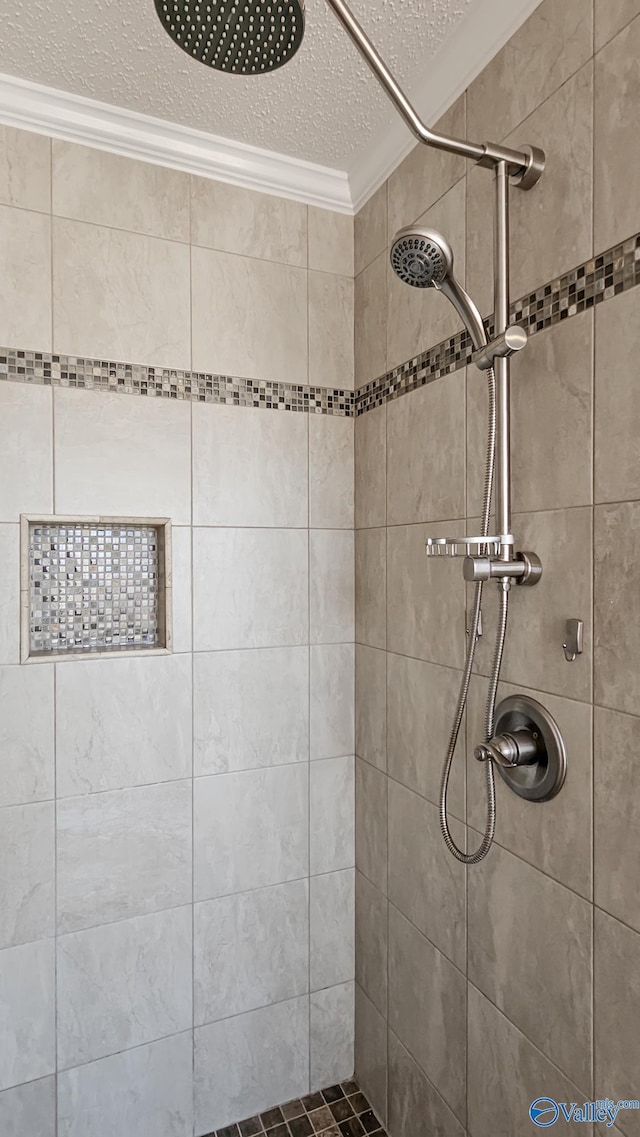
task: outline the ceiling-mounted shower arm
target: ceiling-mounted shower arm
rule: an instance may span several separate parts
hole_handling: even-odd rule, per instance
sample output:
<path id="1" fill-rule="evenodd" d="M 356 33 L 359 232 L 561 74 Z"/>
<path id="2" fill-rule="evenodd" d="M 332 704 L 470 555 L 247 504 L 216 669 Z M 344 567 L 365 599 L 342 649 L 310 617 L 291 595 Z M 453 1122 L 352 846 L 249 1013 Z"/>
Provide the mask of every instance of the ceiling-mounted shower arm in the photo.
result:
<path id="1" fill-rule="evenodd" d="M 326 0 L 389 98 L 416 138 L 421 142 L 432 147 L 457 154 L 482 166 L 494 168 L 499 162 L 505 162 L 513 182 L 523 189 L 528 189 L 537 183 L 544 169 L 545 153 L 539 148 L 527 146 L 518 151 L 491 142 L 479 143 L 448 137 L 428 128 L 421 119 L 360 24 L 353 15 L 345 0 Z"/>

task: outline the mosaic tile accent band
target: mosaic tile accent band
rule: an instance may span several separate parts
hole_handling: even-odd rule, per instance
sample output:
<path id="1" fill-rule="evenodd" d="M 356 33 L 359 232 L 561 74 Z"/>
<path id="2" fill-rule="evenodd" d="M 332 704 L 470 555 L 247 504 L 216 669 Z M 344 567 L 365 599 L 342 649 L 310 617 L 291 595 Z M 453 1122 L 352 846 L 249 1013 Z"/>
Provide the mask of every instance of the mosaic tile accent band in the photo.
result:
<path id="1" fill-rule="evenodd" d="M 137 364 L 92 359 L 13 349 L 0 348 L 0 380 L 18 381 L 35 384 L 187 401 L 353 417 L 355 400 L 354 392 L 335 389 L 235 378 L 217 375 L 151 367 Z"/>
<path id="2" fill-rule="evenodd" d="M 160 557 L 161 537 L 157 527 L 144 525 L 29 522 L 29 657 L 76 652 L 101 652 L 161 646 L 160 595 Z"/>
<path id="3" fill-rule="evenodd" d="M 510 308 L 511 322 L 522 325 L 532 336 L 640 284 L 640 233 L 632 237 L 512 303 Z M 460 332 L 357 390 L 355 412 L 358 416 L 471 363 L 472 345 L 466 332 Z M 491 316 L 485 323 L 489 337 L 493 336 L 493 322 Z"/>
<path id="4" fill-rule="evenodd" d="M 471 363 L 472 347 L 464 330 L 393 369 L 355 391 L 253 380 L 204 373 L 152 367 L 136 364 L 66 356 L 20 349 L 0 348 L 0 380 L 198 402 L 349 417 L 357 416 Z M 640 284 L 640 234 L 635 235 L 512 303 L 511 322 L 523 325 L 531 336 Z M 485 323 L 491 336 L 491 317 Z"/>
<path id="5" fill-rule="evenodd" d="M 354 1079 L 270 1110 L 260 1115 L 228 1126 L 208 1135 L 208 1137 L 387 1137 L 384 1129 Z"/>

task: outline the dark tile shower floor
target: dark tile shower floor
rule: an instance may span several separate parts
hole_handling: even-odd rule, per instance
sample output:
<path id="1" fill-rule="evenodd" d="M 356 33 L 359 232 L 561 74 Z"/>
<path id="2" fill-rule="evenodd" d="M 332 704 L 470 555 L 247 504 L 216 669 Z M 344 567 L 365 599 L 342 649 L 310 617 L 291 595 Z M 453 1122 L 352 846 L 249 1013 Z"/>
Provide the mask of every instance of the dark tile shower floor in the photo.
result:
<path id="1" fill-rule="evenodd" d="M 226 1127 L 210 1134 L 209 1137 L 286 1137 L 386 1137 L 385 1131 L 355 1081 L 350 1080 L 277 1107 L 257 1116 Z"/>

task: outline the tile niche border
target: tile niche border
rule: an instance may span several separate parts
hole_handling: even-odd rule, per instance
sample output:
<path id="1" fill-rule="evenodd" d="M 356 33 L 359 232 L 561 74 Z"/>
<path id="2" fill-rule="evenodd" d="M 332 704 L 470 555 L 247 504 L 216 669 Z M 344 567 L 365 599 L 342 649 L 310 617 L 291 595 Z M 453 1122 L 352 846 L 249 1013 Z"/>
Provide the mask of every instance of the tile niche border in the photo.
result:
<path id="1" fill-rule="evenodd" d="M 172 400 L 354 418 L 470 364 L 472 347 L 466 332 L 462 331 L 392 369 L 354 391 L 243 378 L 84 357 L 77 357 L 18 348 L 0 347 L 0 380 L 83 390 L 90 390 Z M 532 291 L 510 304 L 511 323 L 519 323 L 533 336 L 640 284 L 640 232 Z M 492 335 L 492 316 L 484 323 Z"/>

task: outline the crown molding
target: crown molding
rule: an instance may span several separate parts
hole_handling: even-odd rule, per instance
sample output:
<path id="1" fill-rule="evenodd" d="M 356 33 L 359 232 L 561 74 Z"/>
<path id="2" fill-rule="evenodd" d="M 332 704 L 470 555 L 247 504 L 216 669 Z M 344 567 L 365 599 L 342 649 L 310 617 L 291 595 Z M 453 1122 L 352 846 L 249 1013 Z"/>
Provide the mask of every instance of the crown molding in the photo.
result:
<path id="1" fill-rule="evenodd" d="M 417 143 L 401 119 L 396 116 L 378 141 L 353 155 L 347 170 L 334 169 L 211 134 L 0 73 L 0 123 L 168 167 L 347 214 L 356 213 Z M 454 29 L 428 67 L 428 76 L 413 98 L 418 113 L 430 127 L 447 110 L 537 6 L 541 0 L 474 0 L 462 21 Z"/>
<path id="2" fill-rule="evenodd" d="M 228 139 L 0 73 L 0 123 L 153 163 L 348 214 L 353 212 L 347 173 Z"/>
<path id="3" fill-rule="evenodd" d="M 539 5 L 542 0 L 475 0 L 462 21 L 457 24 L 427 67 L 427 75 L 421 86 L 412 92 L 412 101 L 418 113 L 428 126 L 432 127 L 491 61 L 497 53 Z M 385 181 L 418 143 L 399 116 L 396 115 L 376 145 L 366 147 L 353 156 L 347 169 L 354 213 L 358 211 Z M 473 139 L 475 143 L 490 139 Z"/>

